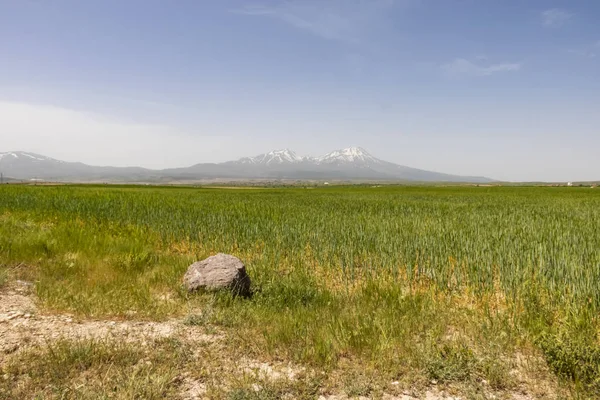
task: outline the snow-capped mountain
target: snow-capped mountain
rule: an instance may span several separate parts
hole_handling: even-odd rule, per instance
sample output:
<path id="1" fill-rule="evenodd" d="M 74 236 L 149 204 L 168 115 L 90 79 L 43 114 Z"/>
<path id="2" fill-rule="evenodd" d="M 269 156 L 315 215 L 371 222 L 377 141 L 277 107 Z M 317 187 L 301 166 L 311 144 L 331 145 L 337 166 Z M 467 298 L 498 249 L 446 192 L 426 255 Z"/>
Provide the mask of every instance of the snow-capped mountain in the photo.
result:
<path id="1" fill-rule="evenodd" d="M 37 154 L 28 152 L 18 151 L 13 152 L 0 152 L 0 161 L 5 159 L 5 163 L 12 159 L 13 162 L 20 159 L 40 161 L 49 161 L 62 162 L 62 161 L 57 160 Z"/>
<path id="2" fill-rule="evenodd" d="M 239 163 L 244 164 L 261 165 L 281 164 L 288 163 L 299 163 L 304 161 L 306 157 L 300 157 L 294 152 L 288 149 L 281 150 L 277 150 L 273 151 L 253 157 L 246 157 L 241 159 L 236 162 Z"/>
<path id="3" fill-rule="evenodd" d="M 285 164 L 289 164 L 304 163 L 317 165 L 324 164 L 338 165 L 349 164 L 362 165 L 377 164 L 381 164 L 382 162 L 368 153 L 367 151 L 359 147 L 350 147 L 344 149 L 336 150 L 321 156 L 316 157 L 308 156 L 300 156 L 293 151 L 288 149 L 271 151 L 254 157 L 246 157 L 230 163 L 258 165 Z"/>
<path id="4" fill-rule="evenodd" d="M 81 181 L 109 179 L 122 181 L 135 180 L 143 176 L 148 176 L 147 172 L 151 171 L 135 167 L 131 168 L 103 167 L 91 166 L 77 162 L 67 162 L 34 153 L 21 151 L 14 151 L 10 152 L 0 152 L 0 172 L 6 177 L 21 180 L 28 180 L 32 179 L 49 180 Z"/>
<path id="5" fill-rule="evenodd" d="M 271 151 L 254 157 L 246 157 L 238 160 L 221 163 L 203 163 L 184 168 L 153 170 L 135 167 L 100 167 L 72 162 L 66 162 L 28 152 L 17 151 L 0 153 L 0 172 L 6 177 L 18 179 L 39 179 L 59 181 L 113 181 L 128 182 L 192 181 L 204 179 L 219 179 L 226 180 L 249 179 L 340 180 L 433 181 L 458 182 L 490 182 L 488 178 L 458 176 L 422 170 L 399 165 L 378 159 L 359 147 L 350 147 L 331 152 L 319 157 L 303 157 L 288 149 Z"/>
<path id="6" fill-rule="evenodd" d="M 365 150 L 360 147 L 350 147 L 340 150 L 336 150 L 315 159 L 318 164 L 335 164 L 339 165 L 348 164 L 353 164 L 365 166 L 373 164 L 381 164 L 382 161 L 372 156 Z"/>
<path id="7" fill-rule="evenodd" d="M 343 149 L 336 150 L 319 157 L 301 156 L 288 149 L 272 151 L 253 157 L 247 157 L 234 161 L 218 164 L 198 164 L 188 168 L 171 169 L 161 171 L 164 175 L 177 179 L 219 178 L 236 179 L 295 179 L 299 180 L 312 179 L 376 180 L 429 181 L 482 182 L 491 181 L 486 178 L 457 176 L 416 169 L 395 164 L 381 160 L 373 156 L 361 147 L 351 147 Z"/>

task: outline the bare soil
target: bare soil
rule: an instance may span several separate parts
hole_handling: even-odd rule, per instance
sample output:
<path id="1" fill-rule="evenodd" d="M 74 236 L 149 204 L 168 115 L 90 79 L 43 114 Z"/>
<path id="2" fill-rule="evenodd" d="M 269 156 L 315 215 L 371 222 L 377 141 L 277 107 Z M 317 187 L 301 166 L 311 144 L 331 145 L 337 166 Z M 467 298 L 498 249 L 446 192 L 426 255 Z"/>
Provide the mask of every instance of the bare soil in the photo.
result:
<path id="1" fill-rule="evenodd" d="M 221 335 L 212 335 L 200 334 L 191 327 L 187 327 L 178 320 L 171 320 L 163 322 L 151 322 L 104 320 L 82 320 L 68 314 L 45 314 L 40 312 L 36 306 L 31 284 L 23 281 L 18 281 L 0 292 L 0 354 L 8 354 L 32 346 L 60 339 L 87 339 L 114 338 L 131 342 L 135 342 L 145 346 L 153 339 L 175 336 L 183 337 L 189 341 L 198 342 L 214 342 L 220 339 Z"/>

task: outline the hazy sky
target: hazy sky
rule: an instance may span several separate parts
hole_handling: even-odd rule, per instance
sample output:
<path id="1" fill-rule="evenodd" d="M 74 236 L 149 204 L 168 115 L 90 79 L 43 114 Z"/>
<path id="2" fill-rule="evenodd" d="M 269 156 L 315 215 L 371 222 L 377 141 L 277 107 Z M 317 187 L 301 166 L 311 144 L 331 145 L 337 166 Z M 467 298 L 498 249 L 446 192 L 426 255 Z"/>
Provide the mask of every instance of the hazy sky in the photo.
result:
<path id="1" fill-rule="evenodd" d="M 482 175 L 505 180 L 600 180 L 600 0 L 292 0 L 288 1 L 218 0 L 0 0 L 0 151 L 25 150 L 65 160 L 99 164 L 169 167 L 223 161 L 288 147 L 303 155 L 319 155 L 342 147 L 361 146 L 379 158 L 409 166 L 455 174 Z"/>

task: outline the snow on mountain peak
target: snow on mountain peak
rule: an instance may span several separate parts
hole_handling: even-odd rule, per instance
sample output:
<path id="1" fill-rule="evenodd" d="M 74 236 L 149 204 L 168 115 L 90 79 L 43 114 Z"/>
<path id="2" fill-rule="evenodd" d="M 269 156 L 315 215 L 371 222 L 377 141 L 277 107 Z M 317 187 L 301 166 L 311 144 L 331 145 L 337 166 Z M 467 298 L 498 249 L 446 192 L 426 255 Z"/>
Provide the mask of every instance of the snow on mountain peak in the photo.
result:
<path id="1" fill-rule="evenodd" d="M 297 163 L 301 162 L 305 160 L 305 158 L 297 155 L 296 153 L 291 150 L 287 149 L 283 149 L 281 150 L 276 150 L 254 157 L 248 157 L 240 159 L 238 162 L 246 164 L 256 164 L 267 165 L 276 164 L 293 163 Z"/>
<path id="2" fill-rule="evenodd" d="M 288 149 L 276 150 L 254 157 L 245 157 L 236 162 L 243 164 L 265 165 L 292 164 L 306 162 L 317 164 L 358 164 L 362 166 L 373 164 L 380 164 L 381 161 L 370 155 L 367 151 L 360 147 L 348 147 L 348 148 L 337 150 L 320 157 L 305 157 L 297 155 L 294 151 Z"/>
<path id="3" fill-rule="evenodd" d="M 380 163 L 380 161 L 372 156 L 365 150 L 359 147 L 350 147 L 343 149 L 334 151 L 327 154 L 317 159 L 319 163 L 359 163 L 363 164 L 370 163 Z"/>
<path id="4" fill-rule="evenodd" d="M 278 163 L 285 162 L 289 162 L 294 163 L 303 161 L 303 157 L 298 156 L 296 153 L 288 149 L 284 149 L 282 150 L 271 151 L 266 155 L 270 157 L 269 161 L 278 162 Z"/>
<path id="5" fill-rule="evenodd" d="M 9 157 L 18 158 L 18 155 L 16 153 L 12 152 L 3 152 L 5 153 L 0 153 L 0 160 L 1 160 L 6 157 L 6 158 Z"/>
<path id="6" fill-rule="evenodd" d="M 47 157 L 40 156 L 36 154 L 24 152 L 19 152 L 20 155 L 26 157 L 30 159 L 41 161 L 45 160 L 49 160 L 48 159 Z"/>
<path id="7" fill-rule="evenodd" d="M 48 157 L 43 156 L 33 153 L 21 151 L 15 151 L 11 152 L 0 152 L 0 160 L 4 159 L 11 160 L 24 160 L 45 161 L 53 161 L 57 162 L 59 161 Z"/>

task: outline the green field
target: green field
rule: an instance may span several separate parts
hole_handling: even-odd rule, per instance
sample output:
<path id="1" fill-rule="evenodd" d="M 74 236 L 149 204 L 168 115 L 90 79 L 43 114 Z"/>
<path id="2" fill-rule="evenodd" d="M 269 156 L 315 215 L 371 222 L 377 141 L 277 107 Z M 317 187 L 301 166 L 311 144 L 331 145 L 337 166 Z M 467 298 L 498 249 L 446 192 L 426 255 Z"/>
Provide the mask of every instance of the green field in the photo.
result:
<path id="1" fill-rule="evenodd" d="M 174 317 L 191 318 L 231 333 L 230 344 L 246 354 L 265 359 L 287 360 L 326 372 L 332 381 L 361 383 L 352 393 L 375 393 L 379 380 L 398 380 L 404 385 L 448 384 L 481 393 L 482 384 L 497 391 L 510 391 L 539 380 L 550 383 L 553 393 L 593 397 L 600 394 L 600 189 L 533 187 L 358 187 L 238 189 L 83 186 L 30 187 L 5 185 L 0 191 L 0 286 L 14 279 L 32 280 L 41 306 L 49 312 L 68 312 L 82 317 L 158 320 Z M 181 279 L 189 263 L 219 252 L 234 254 L 245 262 L 256 294 L 250 299 L 233 299 L 227 295 L 188 295 L 181 289 Z M 543 362 L 520 365 L 523 357 Z M 204 310 L 198 316 L 189 310 Z"/>

